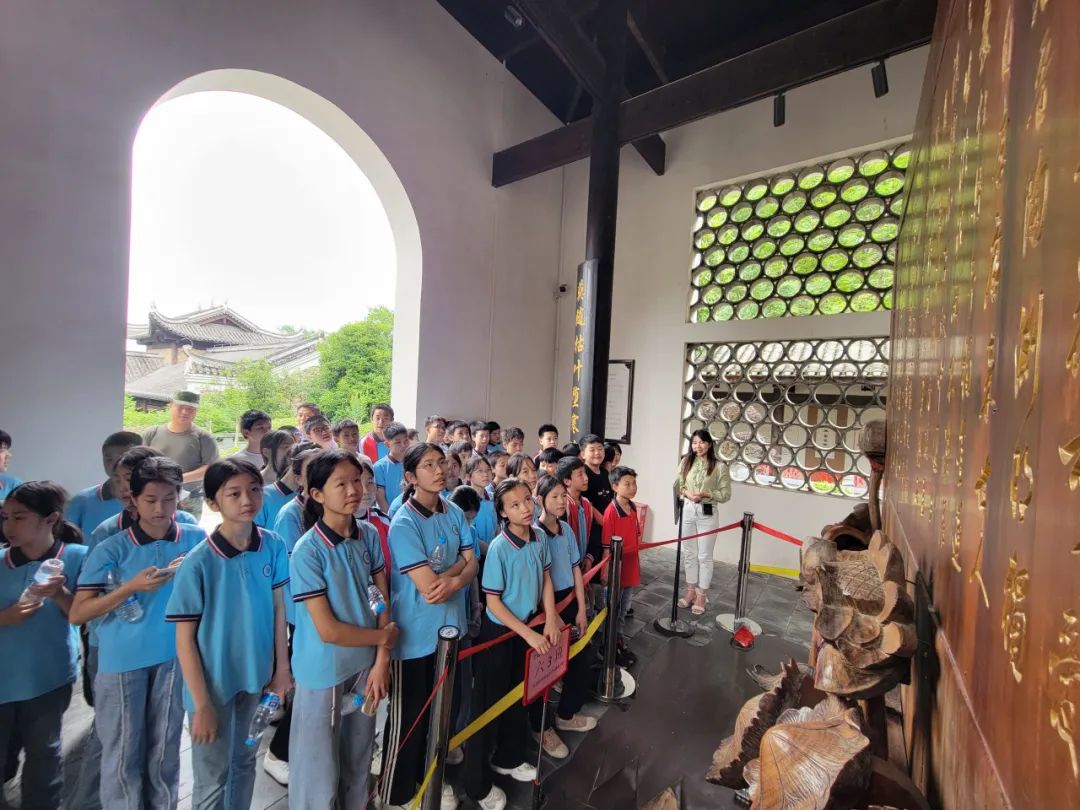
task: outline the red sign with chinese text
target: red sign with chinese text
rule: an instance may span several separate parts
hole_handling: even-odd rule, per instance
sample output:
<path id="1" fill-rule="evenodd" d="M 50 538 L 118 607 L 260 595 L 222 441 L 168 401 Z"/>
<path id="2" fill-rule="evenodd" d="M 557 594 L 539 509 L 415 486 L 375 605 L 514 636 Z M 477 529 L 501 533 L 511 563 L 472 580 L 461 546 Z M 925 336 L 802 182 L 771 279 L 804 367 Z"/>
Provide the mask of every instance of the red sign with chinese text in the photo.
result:
<path id="1" fill-rule="evenodd" d="M 548 653 L 543 655 L 538 654 L 531 647 L 527 649 L 525 665 L 523 704 L 527 705 L 543 695 L 562 678 L 567 670 L 569 661 L 570 627 L 566 626 L 560 634 L 560 641 L 550 649 Z"/>

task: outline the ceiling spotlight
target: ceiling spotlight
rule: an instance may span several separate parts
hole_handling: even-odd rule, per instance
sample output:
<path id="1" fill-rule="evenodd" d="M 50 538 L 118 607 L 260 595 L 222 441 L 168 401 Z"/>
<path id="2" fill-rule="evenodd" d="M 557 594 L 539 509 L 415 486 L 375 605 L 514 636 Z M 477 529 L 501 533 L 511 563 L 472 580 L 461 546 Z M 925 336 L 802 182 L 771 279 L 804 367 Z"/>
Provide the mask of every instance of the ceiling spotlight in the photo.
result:
<path id="1" fill-rule="evenodd" d="M 786 110 L 785 95 L 782 91 L 774 97 L 773 112 L 773 123 L 774 127 L 779 127 L 784 125 L 786 118 Z"/>
<path id="2" fill-rule="evenodd" d="M 508 23 L 516 29 L 521 29 L 524 24 L 524 19 L 518 9 L 512 5 L 507 5 L 504 10 L 504 17 Z"/>
<path id="3" fill-rule="evenodd" d="M 872 67 L 872 79 L 875 97 L 880 98 L 889 92 L 889 87 L 885 64 L 884 60 L 880 60 L 877 64 Z"/>

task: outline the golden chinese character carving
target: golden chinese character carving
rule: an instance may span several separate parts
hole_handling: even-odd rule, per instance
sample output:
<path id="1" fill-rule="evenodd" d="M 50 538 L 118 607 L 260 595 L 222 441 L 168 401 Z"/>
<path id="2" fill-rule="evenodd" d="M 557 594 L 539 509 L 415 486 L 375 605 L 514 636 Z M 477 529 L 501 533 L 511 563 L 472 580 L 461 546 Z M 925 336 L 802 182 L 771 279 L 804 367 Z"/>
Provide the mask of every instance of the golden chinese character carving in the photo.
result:
<path id="1" fill-rule="evenodd" d="M 987 0 L 984 4 L 982 21 L 981 26 L 981 35 L 979 53 L 979 70 L 981 75 L 984 69 L 986 61 L 991 51 L 990 25 L 992 4 L 991 0 Z"/>
<path id="2" fill-rule="evenodd" d="M 575 352 L 579 353 L 583 352 L 584 346 L 584 340 L 582 335 L 579 334 L 575 336 L 574 348 L 575 346 Z"/>
<path id="3" fill-rule="evenodd" d="M 990 260 L 983 302 L 983 310 L 987 309 L 996 299 L 1001 277 L 1002 222 L 1000 213 L 995 215 L 995 227 L 990 247 Z"/>
<path id="4" fill-rule="evenodd" d="M 1025 305 L 1020 308 L 1019 333 L 1014 354 L 1015 371 L 1014 376 L 1014 396 L 1018 397 L 1021 389 L 1030 374 L 1032 381 L 1031 408 L 1039 392 L 1039 360 L 1041 352 L 1041 333 L 1042 329 L 1044 293 L 1040 291 L 1036 305 L 1030 309 Z"/>
<path id="5" fill-rule="evenodd" d="M 571 395 L 572 405 L 573 408 L 578 408 L 580 405 L 580 387 L 576 385 L 572 387 Z"/>
<path id="6" fill-rule="evenodd" d="M 1021 661 L 1026 638 L 1027 620 L 1025 603 L 1030 585 L 1030 576 L 1027 570 L 1020 568 L 1015 553 L 1010 559 L 1003 592 L 1004 596 L 1001 625 L 1003 636 L 1003 643 L 1014 679 L 1018 682 L 1022 681 Z"/>
<path id="7" fill-rule="evenodd" d="M 572 372 L 575 379 L 580 379 L 583 367 L 581 359 L 577 358 L 572 368 Z"/>
<path id="8" fill-rule="evenodd" d="M 579 429 L 579 417 L 577 413 L 572 413 L 570 422 L 571 436 L 577 436 Z"/>
<path id="9" fill-rule="evenodd" d="M 951 558 L 952 565 L 957 572 L 962 572 L 962 568 L 960 558 L 962 523 L 962 509 L 958 508 L 956 513 L 954 534 L 952 539 Z"/>
<path id="10" fill-rule="evenodd" d="M 576 295 L 576 300 L 579 302 L 583 301 L 584 297 L 584 280 L 579 280 L 577 284 Z"/>
<path id="11" fill-rule="evenodd" d="M 971 392 L 972 363 L 971 358 L 973 343 L 973 337 L 969 335 L 965 340 L 964 350 L 961 357 L 960 392 L 960 398 L 963 402 L 967 400 Z M 961 435 L 963 435 L 963 430 L 961 427 Z"/>
<path id="12" fill-rule="evenodd" d="M 581 306 L 577 306 L 575 313 L 575 326 L 584 326 L 584 308 Z"/>
<path id="13" fill-rule="evenodd" d="M 1068 353 L 1066 359 L 1066 367 L 1071 373 L 1074 378 L 1080 375 L 1080 303 L 1078 303 L 1077 308 L 1072 317 L 1074 321 L 1077 321 L 1077 328 Z M 1080 261 L 1078 261 L 1078 277 L 1080 277 Z"/>
<path id="14" fill-rule="evenodd" d="M 1062 614 L 1063 622 L 1055 650 L 1050 653 L 1048 667 L 1052 679 L 1048 687 L 1051 698 L 1050 724 L 1068 748 L 1074 779 L 1080 779 L 1080 765 L 1078 761 L 1076 743 L 1076 707 L 1071 695 L 1073 687 L 1080 686 L 1080 630 L 1075 610 L 1065 610 Z"/>
<path id="15" fill-rule="evenodd" d="M 1036 131 L 1040 130 L 1045 120 L 1048 101 L 1048 80 L 1049 68 L 1052 56 L 1052 48 L 1049 29 L 1044 34 L 1039 52 L 1039 58 L 1036 70 L 1032 111 L 1028 122 L 1029 128 L 1033 123 Z"/>
<path id="16" fill-rule="evenodd" d="M 1039 149 L 1036 161 L 1036 165 L 1028 182 L 1026 192 L 1024 220 L 1024 236 L 1022 254 L 1026 256 L 1029 248 L 1035 248 L 1041 241 L 1044 229 L 1046 205 L 1048 196 L 1049 182 L 1048 167 L 1043 149 Z"/>
<path id="17" fill-rule="evenodd" d="M 1033 471 L 1030 465 L 1030 454 L 1028 446 L 1018 446 L 1013 450 L 1012 461 L 1012 474 L 1010 480 L 1010 509 L 1013 519 L 1022 523 L 1032 499 L 1035 484 L 1033 476 Z"/>
<path id="18" fill-rule="evenodd" d="M 986 375 L 983 383 L 982 400 L 980 411 L 980 419 L 984 422 L 988 422 L 991 414 L 994 409 L 994 401 L 992 395 L 992 388 L 993 378 L 996 361 L 996 338 L 992 332 L 988 337 L 987 350 L 987 366 Z"/>
<path id="19" fill-rule="evenodd" d="M 988 593 L 981 572 L 981 566 L 985 537 L 985 530 L 987 499 L 987 488 L 989 479 L 991 475 L 991 465 L 989 456 L 987 456 L 980 474 L 974 486 L 977 498 L 978 509 L 981 514 L 980 536 L 971 575 L 968 581 L 976 581 L 980 588 L 985 606 L 989 607 Z"/>

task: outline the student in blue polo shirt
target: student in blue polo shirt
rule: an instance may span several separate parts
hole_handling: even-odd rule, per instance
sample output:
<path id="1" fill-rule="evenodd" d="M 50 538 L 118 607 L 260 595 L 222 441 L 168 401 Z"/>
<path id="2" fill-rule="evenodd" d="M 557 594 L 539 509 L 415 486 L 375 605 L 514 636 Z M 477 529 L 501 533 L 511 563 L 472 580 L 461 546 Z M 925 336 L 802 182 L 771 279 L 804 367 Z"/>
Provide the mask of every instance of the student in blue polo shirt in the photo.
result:
<path id="1" fill-rule="evenodd" d="M 542 507 L 541 517 L 537 524 L 543 540 L 547 544 L 552 562 L 550 572 L 556 605 L 569 600 L 559 613 L 564 623 L 575 628 L 579 637 L 587 631 L 588 622 L 583 575 L 581 567 L 582 550 L 575 535 L 565 520 L 568 499 L 565 485 L 556 477 L 545 475 L 538 482 L 536 496 Z M 596 727 L 596 719 L 579 713 L 587 697 L 591 647 L 586 646 L 569 664 L 558 703 L 558 709 L 554 724 L 559 731 L 584 732 Z M 545 729 L 542 743 L 546 752 L 556 758 L 563 758 L 570 752 L 549 727 Z M 532 704 L 530 715 L 535 736 L 539 732 L 541 716 L 540 702 Z"/>
<path id="2" fill-rule="evenodd" d="M 444 625 L 454 625 L 463 635 L 467 632 L 466 601 L 457 593 L 468 586 L 477 573 L 472 536 L 462 511 L 440 497 L 446 487 L 445 456 L 440 446 L 423 442 L 408 449 L 404 457 L 405 495 L 404 504 L 392 520 L 389 539 L 393 560 L 390 582 L 394 617 L 402 633 L 391 664 L 391 711 L 383 741 L 384 757 L 381 788 L 384 803 L 400 806 L 412 801 L 425 774 L 424 735 L 412 734 L 399 752 L 397 748 L 420 713 L 435 681 L 435 653 L 438 631 Z M 444 786 L 444 807 L 457 806 L 452 790 Z M 437 565 L 431 561 L 433 554 L 443 558 Z"/>
<path id="3" fill-rule="evenodd" d="M 107 808 L 175 807 L 179 776 L 179 743 L 183 716 L 180 673 L 176 658 L 175 630 L 165 619 L 165 607 L 173 588 L 172 578 L 185 555 L 207 536 L 200 527 L 177 523 L 174 518 L 184 473 L 178 464 L 168 458 L 154 457 L 141 461 L 131 472 L 130 490 L 138 511 L 138 521 L 126 530 L 109 537 L 89 552 L 68 618 L 78 626 L 95 619 L 99 643 L 98 672 L 95 679 L 96 727 L 102 750 L 100 802 Z M 108 578 L 113 570 L 122 584 L 108 591 Z M 132 620 L 128 614 L 133 596 L 139 614 Z"/>
<path id="4" fill-rule="evenodd" d="M 536 466 L 533 460 L 523 454 L 516 454 L 507 461 L 507 474 L 529 487 L 531 492 L 535 493 L 538 477 Z M 541 512 L 540 504 L 534 501 L 534 515 L 533 522 L 539 520 Z"/>
<path id="5" fill-rule="evenodd" d="M 476 517 L 471 523 L 482 545 L 482 549 L 485 549 L 497 532 L 498 522 L 495 512 L 493 500 L 488 489 L 492 478 L 492 472 L 490 464 L 487 459 L 482 456 L 473 456 L 465 466 L 464 480 L 478 495 L 480 502 Z"/>
<path id="6" fill-rule="evenodd" d="M 512 640 L 498 644 L 477 655 L 474 670 L 473 705 L 477 714 L 492 706 L 523 678 L 526 645 L 544 655 L 558 641 L 562 624 L 555 609 L 554 592 L 549 571 L 551 564 L 548 545 L 541 540 L 533 526 L 533 502 L 530 487 L 515 478 L 508 478 L 495 489 L 495 506 L 498 516 L 504 520 L 503 528 L 490 545 L 484 563 L 482 587 L 488 601 L 478 645 L 497 638 L 510 630 L 517 635 Z M 537 776 L 536 768 L 525 760 L 529 731 L 528 711 L 520 702 L 516 703 L 476 735 L 467 745 L 463 776 L 467 795 L 482 806 L 494 792 L 503 793 L 493 784 L 490 769 L 523 782 L 532 782 Z M 542 610 L 545 618 L 542 632 L 535 631 L 526 623 Z"/>
<path id="7" fill-rule="evenodd" d="M 103 483 L 81 490 L 73 495 L 67 505 L 64 518 L 77 526 L 84 537 L 88 537 L 101 522 L 120 513 L 124 507 L 118 496 L 114 476 L 116 465 L 125 452 L 143 443 L 140 435 L 129 431 L 122 431 L 108 435 L 102 446 L 102 461 L 107 477 Z"/>
<path id="8" fill-rule="evenodd" d="M 317 447 L 311 443 L 290 443 L 279 463 L 275 455 L 275 482 L 264 486 L 262 505 L 254 522 L 258 527 L 271 529 L 279 513 L 284 506 L 296 498 L 299 485 L 299 472 L 294 472 L 292 462 L 295 457 L 306 450 L 313 450 Z M 282 431 L 273 432 L 289 436 Z"/>
<path id="9" fill-rule="evenodd" d="M 61 725 L 78 671 L 78 640 L 76 630 L 67 622 L 72 596 L 86 553 L 78 529 L 61 518 L 67 493 L 54 482 L 36 481 L 18 485 L 6 498 L 1 514 L 9 547 L 0 550 L 0 763 L 4 763 L 20 745 L 26 751 L 21 783 L 24 808 L 59 808 L 62 785 Z M 34 585 L 34 578 L 44 561 L 58 559 L 65 568 L 45 585 Z M 29 586 L 37 598 L 24 601 L 22 595 Z"/>
<path id="10" fill-rule="evenodd" d="M 8 468 L 11 456 L 12 438 L 6 431 L 0 430 L 0 504 L 4 501 L 7 496 L 17 485 L 21 483 L 21 479 L 9 473 Z"/>
<path id="11" fill-rule="evenodd" d="M 221 810 L 250 807 L 253 792 L 257 747 L 245 745 L 248 729 L 264 689 L 282 697 L 292 688 L 282 591 L 288 580 L 288 560 L 284 545 L 276 536 L 252 523 L 262 499 L 262 478 L 257 467 L 246 461 L 231 458 L 211 463 L 204 476 L 206 503 L 223 518 L 217 529 L 186 556 L 177 573 L 166 609 L 166 621 L 176 624 L 176 650 L 185 685 L 183 700 L 189 717 L 194 784 L 192 803 L 194 810 Z"/>
<path id="12" fill-rule="evenodd" d="M 260 442 L 260 451 L 263 463 L 259 466 L 264 484 L 271 484 L 283 477 L 288 469 L 289 465 L 290 454 L 298 442 L 293 433 L 285 428 L 280 428 L 269 432 L 263 436 Z"/>
<path id="13" fill-rule="evenodd" d="M 403 471 L 402 460 L 409 446 L 408 429 L 400 422 L 390 422 L 383 431 L 384 439 L 383 444 L 387 449 L 387 454 L 376 461 L 373 467 L 379 508 L 385 512 L 389 512 L 389 505 L 403 490 Z"/>
<path id="14" fill-rule="evenodd" d="M 495 487 L 503 480 L 508 477 L 507 466 L 510 456 L 504 449 L 495 449 L 486 456 L 492 471 L 492 481 L 486 486 L 489 496 L 493 495 Z"/>
<path id="15" fill-rule="evenodd" d="M 385 606 L 389 594 L 378 533 L 372 525 L 354 519 L 363 496 L 363 466 L 354 454 L 341 450 L 320 451 L 308 466 L 305 523 L 310 526 L 293 551 L 290 566 L 296 610 L 294 658 L 296 686 L 290 756 L 289 803 L 292 810 L 321 810 L 334 807 L 355 808 L 366 807 L 375 728 L 373 709 L 389 690 L 389 654 L 399 634 L 386 609 L 377 614 L 370 603 L 369 587 L 375 585 Z M 363 699 L 369 711 L 352 710 L 346 704 L 354 695 Z"/>

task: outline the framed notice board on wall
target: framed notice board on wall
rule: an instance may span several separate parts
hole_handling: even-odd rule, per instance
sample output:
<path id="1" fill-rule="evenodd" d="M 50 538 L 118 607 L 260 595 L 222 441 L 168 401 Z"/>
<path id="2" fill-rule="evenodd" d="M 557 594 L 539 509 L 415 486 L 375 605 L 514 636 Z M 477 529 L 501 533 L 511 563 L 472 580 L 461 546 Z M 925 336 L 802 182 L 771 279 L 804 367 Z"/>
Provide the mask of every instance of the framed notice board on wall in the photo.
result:
<path id="1" fill-rule="evenodd" d="M 610 360 L 608 364 L 607 393 L 604 434 L 604 439 L 622 444 L 631 444 L 632 408 L 635 360 Z"/>

